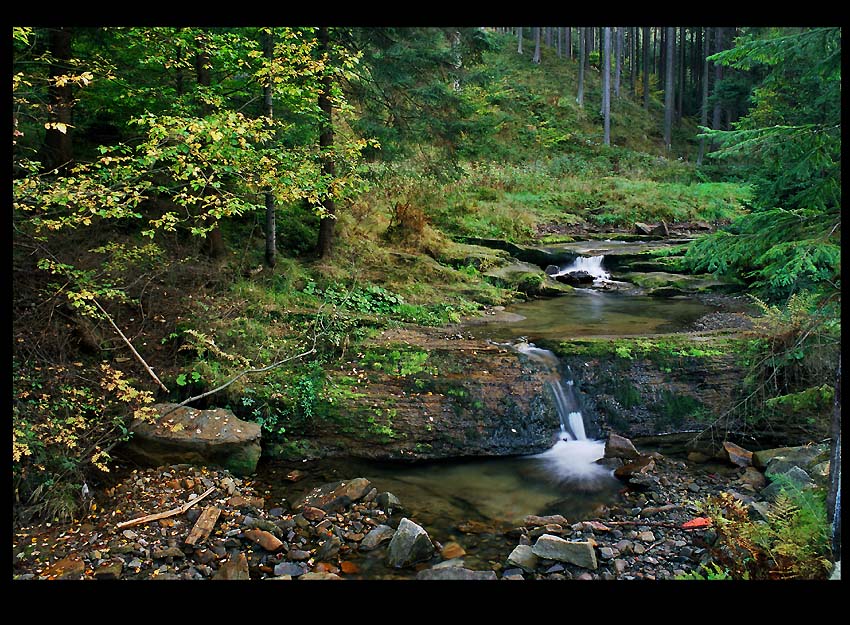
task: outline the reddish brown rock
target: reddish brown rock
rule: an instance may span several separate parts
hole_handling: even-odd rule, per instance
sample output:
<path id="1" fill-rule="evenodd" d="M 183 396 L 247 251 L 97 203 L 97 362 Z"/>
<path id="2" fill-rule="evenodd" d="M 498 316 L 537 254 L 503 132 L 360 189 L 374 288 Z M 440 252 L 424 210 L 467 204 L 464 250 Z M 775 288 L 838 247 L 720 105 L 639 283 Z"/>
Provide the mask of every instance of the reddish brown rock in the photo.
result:
<path id="1" fill-rule="evenodd" d="M 447 543 L 443 547 L 441 551 L 441 556 L 443 559 L 448 560 L 464 556 L 466 552 L 461 545 L 456 542 L 452 541 Z"/>
<path id="2" fill-rule="evenodd" d="M 250 576 L 248 566 L 248 562 L 245 554 L 240 552 L 234 557 L 230 557 L 218 570 L 212 579 L 215 580 L 249 580 Z"/>
<path id="3" fill-rule="evenodd" d="M 55 562 L 48 567 L 42 575 L 49 578 L 56 579 L 81 579 L 85 572 L 85 565 L 81 557 L 77 554 L 72 554 Z"/>
<path id="4" fill-rule="evenodd" d="M 340 568 L 343 573 L 350 574 L 355 574 L 360 572 L 359 566 L 355 563 L 351 561 L 342 561 L 340 564 Z"/>
<path id="5" fill-rule="evenodd" d="M 746 467 L 752 465 L 753 453 L 729 441 L 725 441 L 723 444 L 724 456 L 733 464 L 740 467 Z"/>
<path id="6" fill-rule="evenodd" d="M 275 552 L 279 550 L 283 547 L 283 543 L 279 539 L 269 532 L 255 528 L 243 532 L 245 537 L 255 543 L 260 545 L 264 549 L 271 552 Z"/>
<path id="7" fill-rule="evenodd" d="M 302 514 L 306 520 L 313 521 L 320 521 L 326 516 L 326 512 L 320 508 L 313 507 L 308 505 L 303 508 Z"/>

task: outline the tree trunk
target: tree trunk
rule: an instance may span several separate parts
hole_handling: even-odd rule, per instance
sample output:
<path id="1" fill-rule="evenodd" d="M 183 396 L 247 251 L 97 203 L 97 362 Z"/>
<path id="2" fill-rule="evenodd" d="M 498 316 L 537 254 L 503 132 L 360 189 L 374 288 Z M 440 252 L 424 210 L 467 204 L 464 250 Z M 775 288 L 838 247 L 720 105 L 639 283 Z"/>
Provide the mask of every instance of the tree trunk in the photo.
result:
<path id="1" fill-rule="evenodd" d="M 706 127 L 708 118 L 709 75 L 708 69 L 709 43 L 711 27 L 705 29 L 705 34 L 703 40 L 702 88 L 701 111 L 700 122 L 701 126 Z M 701 166 L 704 155 L 705 147 L 705 140 L 703 137 L 700 141 L 697 159 L 697 166 Z"/>
<path id="2" fill-rule="evenodd" d="M 579 27 L 579 69 L 578 86 L 577 103 L 583 108 L 584 88 L 585 64 L 586 60 L 586 27 Z"/>
<path id="3" fill-rule="evenodd" d="M 685 86 L 685 67 L 686 63 L 685 48 L 686 34 L 685 27 L 679 27 L 679 63 L 677 100 L 676 111 L 676 119 L 679 120 L 683 117 L 683 94 Z"/>
<path id="4" fill-rule="evenodd" d="M 558 26 L 556 35 L 557 43 L 557 55 L 560 59 L 562 56 L 562 34 L 563 28 Z"/>
<path id="5" fill-rule="evenodd" d="M 62 173 L 73 163 L 72 118 L 73 95 L 70 81 L 60 87 L 55 84 L 54 79 L 69 73 L 70 69 L 68 64 L 72 56 L 71 44 L 72 40 L 72 29 L 64 27 L 51 28 L 49 45 L 51 58 L 48 72 L 51 80 L 48 91 L 48 122 L 62 126 L 47 128 L 43 146 L 42 166 L 44 171 L 57 170 Z"/>
<path id="6" fill-rule="evenodd" d="M 265 262 L 268 267 L 273 268 L 276 264 L 276 211 L 273 191 L 269 189 L 265 193 L 265 214 L 266 218 L 265 235 Z M 263 87 L 264 113 L 270 125 L 273 118 L 273 100 L 272 83 L 270 78 Z M 263 35 L 263 51 L 266 59 L 270 64 L 273 59 L 273 50 L 274 46 L 272 33 L 269 29 Z"/>
<path id="7" fill-rule="evenodd" d="M 643 105 L 645 109 L 649 109 L 649 94 L 650 88 L 649 83 L 650 61 L 650 31 L 649 27 L 642 27 L 643 51 L 643 61 L 642 65 L 643 77 Z"/>
<path id="8" fill-rule="evenodd" d="M 715 54 L 723 50 L 725 30 L 725 27 L 717 27 L 715 33 Z M 720 129 L 721 121 L 721 112 L 722 110 L 720 102 L 715 102 L 712 117 L 712 129 Z M 715 64 L 714 81 L 714 88 L 716 89 L 723 76 L 723 69 L 722 64 Z"/>
<path id="9" fill-rule="evenodd" d="M 565 27 L 565 46 L 567 57 L 570 59 L 574 58 L 572 46 L 572 27 Z"/>
<path id="10" fill-rule="evenodd" d="M 666 27 L 666 55 L 665 68 L 666 72 L 665 89 L 665 104 L 664 135 L 665 147 L 668 152 L 672 149 L 672 124 L 674 112 L 674 87 L 675 31 L 675 27 Z"/>
<path id="11" fill-rule="evenodd" d="M 553 33 L 552 32 L 552 27 L 546 27 L 545 32 L 545 40 L 546 44 L 548 47 L 552 47 L 553 40 L 552 37 Z"/>
<path id="12" fill-rule="evenodd" d="M 519 27 L 517 30 L 518 34 L 518 48 L 517 50 L 518 54 L 522 55 L 523 53 L 523 27 Z"/>
<path id="13" fill-rule="evenodd" d="M 334 132 L 332 118 L 332 103 L 330 97 L 332 86 L 332 74 L 327 70 L 322 79 L 322 89 L 319 94 L 319 105 L 324 117 L 319 138 L 320 149 L 322 154 L 322 174 L 331 181 L 335 176 L 335 164 L 331 151 L 334 141 Z M 336 209 L 334 199 L 329 193 L 324 200 L 324 214 L 320 221 L 317 253 L 320 258 L 325 258 L 331 253 L 336 215 Z M 321 57 L 330 54 L 328 27 L 320 27 L 318 34 L 318 52 Z"/>
<path id="14" fill-rule="evenodd" d="M 637 44 L 636 40 L 637 32 L 637 27 L 631 27 L 629 35 L 629 69 L 630 91 L 633 98 L 636 94 L 636 89 L 637 59 L 636 55 L 637 51 Z"/>
<path id="15" fill-rule="evenodd" d="M 622 66 L 623 44 L 623 28 L 615 28 L 614 34 L 616 43 L 615 48 L 615 68 L 614 91 L 615 97 L 620 98 L 620 93 L 621 71 Z"/>
<path id="16" fill-rule="evenodd" d="M 610 146 L 610 110 L 611 88 L 611 70 L 610 66 L 611 42 L 611 27 L 604 27 L 603 32 L 603 53 L 602 57 L 603 73 L 602 102 L 602 110 L 604 130 L 603 142 L 606 146 Z"/>
<path id="17" fill-rule="evenodd" d="M 835 390 L 833 416 L 831 426 L 830 480 L 830 485 L 827 500 L 827 512 L 832 531 L 832 542 L 833 560 L 838 562 L 841 558 L 841 501 L 840 497 L 841 485 L 841 399 L 840 395 L 841 383 L 841 358 L 839 353 L 838 369 Z"/>
<path id="18" fill-rule="evenodd" d="M 535 42 L 535 48 L 532 61 L 533 63 L 538 64 L 541 62 L 541 27 L 533 27 L 533 34 Z"/>

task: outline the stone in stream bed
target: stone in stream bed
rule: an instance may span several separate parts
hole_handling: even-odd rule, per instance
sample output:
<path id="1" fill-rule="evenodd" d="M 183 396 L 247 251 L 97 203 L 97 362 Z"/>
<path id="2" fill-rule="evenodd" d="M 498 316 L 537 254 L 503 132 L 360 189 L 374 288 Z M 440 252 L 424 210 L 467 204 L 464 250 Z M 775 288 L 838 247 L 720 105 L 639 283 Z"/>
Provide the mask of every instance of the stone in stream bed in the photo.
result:
<path id="1" fill-rule="evenodd" d="M 532 553 L 541 558 L 571 563 L 584 568 L 597 569 L 597 562 L 595 552 L 592 545 L 589 541 L 571 542 L 556 536 L 545 534 L 540 536 L 532 548 Z"/>
<path id="2" fill-rule="evenodd" d="M 425 569 L 417 573 L 416 580 L 496 580 L 498 575 L 493 571 L 477 571 L 459 567 L 445 567 L 443 568 L 437 568 Z"/>
<path id="3" fill-rule="evenodd" d="M 510 565 L 516 566 L 527 572 L 533 573 L 538 565 L 538 557 L 534 554 L 531 546 L 527 545 L 517 545 L 508 557 L 507 562 Z"/>
<path id="4" fill-rule="evenodd" d="M 326 512 L 336 512 L 342 510 L 353 502 L 359 500 L 371 490 L 371 484 L 369 480 L 364 478 L 354 478 L 356 479 L 335 482 L 324 484 L 315 488 L 295 502 L 293 506 L 294 510 L 298 510 L 307 506 L 319 508 Z"/>
<path id="5" fill-rule="evenodd" d="M 381 525 L 377 526 L 368 533 L 359 544 L 359 550 L 364 551 L 369 551 L 375 549 L 382 543 L 390 540 L 395 532 L 393 528 L 387 525 Z"/>
<path id="6" fill-rule="evenodd" d="M 135 419 L 130 426 L 133 436 L 123 447 L 123 452 L 137 462 L 154 467 L 171 464 L 187 464 L 222 467 L 237 475 L 249 475 L 255 472 L 261 452 L 260 440 L 261 432 L 258 424 L 239 419 L 229 410 L 221 408 L 202 410 L 185 407 L 176 408 L 177 404 L 163 403 L 153 407 L 161 417 L 151 422 Z"/>
<path id="7" fill-rule="evenodd" d="M 403 568 L 428 559 L 434 554 L 435 549 L 427 532 L 420 526 L 405 517 L 401 519 L 400 523 L 389 544 L 387 556 L 387 564 L 394 568 Z"/>

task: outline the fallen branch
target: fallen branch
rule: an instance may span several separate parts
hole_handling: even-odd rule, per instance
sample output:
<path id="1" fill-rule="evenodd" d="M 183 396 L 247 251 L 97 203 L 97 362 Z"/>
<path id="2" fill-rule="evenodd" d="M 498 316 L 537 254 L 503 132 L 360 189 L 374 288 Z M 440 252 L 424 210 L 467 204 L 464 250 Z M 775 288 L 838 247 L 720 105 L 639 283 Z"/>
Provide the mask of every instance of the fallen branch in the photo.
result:
<path id="1" fill-rule="evenodd" d="M 189 398 L 175 405 L 171 408 L 160 415 L 161 418 L 190 403 L 218 392 L 227 387 L 242 377 L 248 374 L 265 372 L 275 368 L 285 363 L 315 353 L 316 351 L 315 342 L 312 348 L 304 352 L 284 359 L 262 368 L 254 368 L 242 371 L 223 384 L 216 388 L 198 395 Z"/>
<path id="2" fill-rule="evenodd" d="M 150 367 L 133 346 L 129 340 L 118 327 L 113 320 L 103 308 L 98 301 L 93 299 L 94 303 L 107 320 L 122 338 L 139 361 L 145 368 L 149 374 L 165 392 L 170 392 L 168 388 L 163 384 Z"/>
<path id="3" fill-rule="evenodd" d="M 134 519 L 118 523 L 117 526 L 119 529 L 149 522 L 177 515 L 185 512 L 206 497 L 215 490 L 215 487 L 210 487 L 206 492 L 177 508 L 165 512 L 148 515 Z"/>

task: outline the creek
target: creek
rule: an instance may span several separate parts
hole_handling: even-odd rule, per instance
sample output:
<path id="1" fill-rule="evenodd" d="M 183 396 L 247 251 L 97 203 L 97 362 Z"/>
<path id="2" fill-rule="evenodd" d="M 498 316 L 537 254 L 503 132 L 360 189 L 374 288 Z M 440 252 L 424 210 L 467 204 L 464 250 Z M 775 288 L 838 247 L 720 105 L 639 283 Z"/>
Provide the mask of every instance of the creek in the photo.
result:
<path id="1" fill-rule="evenodd" d="M 293 466 L 271 462 L 261 464 L 257 479 L 270 487 L 272 496 L 293 501 L 308 490 L 323 483 L 366 476 L 379 491 L 388 491 L 397 496 L 404 506 L 403 513 L 427 529 L 432 538 L 443 544 L 457 541 L 467 553 L 463 560 L 468 568 L 492 568 L 493 563 L 502 563 L 516 542 L 503 534 L 507 529 L 521 525 L 525 516 L 560 514 L 572 521 L 592 517 L 615 501 L 622 486 L 610 470 L 594 462 L 604 456 L 604 442 L 587 436 L 579 398 L 574 391 L 570 370 L 564 370 L 553 353 L 534 345 L 534 341 L 563 339 L 582 336 L 641 335 L 682 330 L 698 318 L 718 309 L 688 297 L 656 298 L 607 292 L 586 288 L 561 297 L 539 299 L 510 306 L 500 320 L 469 327 L 474 336 L 515 349 L 557 371 L 558 375 L 540 392 L 553 392 L 561 421 L 561 432 L 553 432 L 553 447 L 540 454 L 517 457 L 473 458 L 414 463 L 380 462 L 349 458 L 330 458 L 302 464 L 298 468 L 305 476 L 294 485 L 283 477 Z M 409 573 L 388 570 L 377 551 L 354 555 L 363 578 L 409 577 Z M 580 270 L 597 270 L 600 281 L 609 279 L 599 258 L 593 260 L 577 259 Z M 476 524 L 476 531 L 459 531 L 459 526 Z"/>

